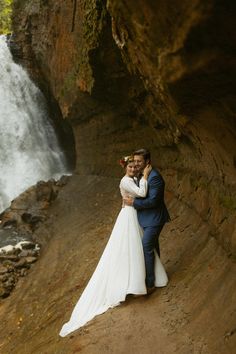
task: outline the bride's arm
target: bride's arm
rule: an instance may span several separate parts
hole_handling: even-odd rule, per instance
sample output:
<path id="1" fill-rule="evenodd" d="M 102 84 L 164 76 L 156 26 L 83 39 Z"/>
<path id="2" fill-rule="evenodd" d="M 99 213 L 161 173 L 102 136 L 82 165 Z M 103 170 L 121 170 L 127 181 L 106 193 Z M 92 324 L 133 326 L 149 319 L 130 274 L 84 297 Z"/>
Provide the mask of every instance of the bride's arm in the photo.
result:
<path id="1" fill-rule="evenodd" d="M 131 194 L 134 197 L 145 197 L 147 193 L 147 180 L 143 178 L 141 178 L 139 185 L 140 186 L 137 186 L 132 178 L 128 177 L 124 177 L 121 181 L 120 187 L 126 191 L 126 192 Z"/>

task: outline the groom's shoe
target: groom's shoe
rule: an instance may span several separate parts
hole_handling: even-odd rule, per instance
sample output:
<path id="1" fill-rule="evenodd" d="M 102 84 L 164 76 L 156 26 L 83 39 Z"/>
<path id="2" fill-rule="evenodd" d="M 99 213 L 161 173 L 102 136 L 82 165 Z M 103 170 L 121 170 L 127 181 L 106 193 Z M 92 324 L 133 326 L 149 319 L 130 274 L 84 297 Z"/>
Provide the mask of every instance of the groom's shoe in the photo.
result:
<path id="1" fill-rule="evenodd" d="M 153 287 L 147 287 L 147 295 L 149 295 L 153 293 L 156 289 L 154 285 Z"/>

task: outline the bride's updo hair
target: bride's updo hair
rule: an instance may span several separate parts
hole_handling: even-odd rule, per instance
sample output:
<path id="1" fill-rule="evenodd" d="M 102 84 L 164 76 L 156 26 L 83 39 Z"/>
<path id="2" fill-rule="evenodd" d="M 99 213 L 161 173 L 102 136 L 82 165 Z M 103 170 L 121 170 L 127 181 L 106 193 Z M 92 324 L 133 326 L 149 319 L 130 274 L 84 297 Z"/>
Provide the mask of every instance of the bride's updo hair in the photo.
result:
<path id="1" fill-rule="evenodd" d="M 122 157 L 119 161 L 119 164 L 124 168 L 126 168 L 129 163 L 134 162 L 134 160 L 133 155 L 128 155 L 130 156 L 126 156 Z"/>

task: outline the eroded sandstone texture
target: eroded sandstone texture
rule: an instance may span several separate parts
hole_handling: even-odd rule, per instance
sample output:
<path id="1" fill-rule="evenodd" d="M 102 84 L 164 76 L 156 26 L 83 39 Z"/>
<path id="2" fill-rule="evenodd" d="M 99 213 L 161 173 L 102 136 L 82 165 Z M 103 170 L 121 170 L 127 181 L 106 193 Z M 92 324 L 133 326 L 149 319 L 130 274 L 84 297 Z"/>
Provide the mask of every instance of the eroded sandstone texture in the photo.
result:
<path id="1" fill-rule="evenodd" d="M 81 1 L 74 0 L 60 1 L 23 1 L 15 0 L 14 30 L 18 47 L 18 55 L 29 68 L 38 81 L 44 83 L 59 104 L 63 117 L 69 120 L 73 126 L 77 155 L 77 172 L 84 174 L 92 173 L 106 175 L 117 175 L 119 166 L 115 163 L 120 156 L 139 146 L 147 146 L 152 150 L 154 163 L 164 170 L 168 178 L 168 187 L 200 214 L 203 219 L 212 225 L 212 236 L 216 237 L 229 254 L 236 254 L 235 212 L 236 208 L 235 189 L 236 150 L 235 95 L 236 77 L 235 2 L 229 0 L 191 1 L 111 0 L 106 2 L 101 0 Z"/>
<path id="2" fill-rule="evenodd" d="M 232 0 L 127 0 L 57 0 L 41 0 L 27 1 L 15 0 L 14 19 L 13 23 L 18 60 L 28 67 L 32 75 L 55 99 L 63 116 L 73 127 L 77 157 L 76 172 L 84 175 L 119 176 L 120 171 L 117 162 L 120 156 L 144 145 L 152 150 L 153 161 L 163 172 L 169 190 L 183 207 L 182 211 L 186 217 L 186 224 L 181 226 L 183 231 L 197 219 L 198 231 L 203 226 L 205 249 L 203 242 L 201 248 L 205 255 L 214 254 L 214 247 L 219 247 L 232 261 L 236 255 L 236 228 L 235 224 L 236 202 L 236 89 L 236 31 L 235 18 L 236 2 Z M 224 290 L 230 295 L 227 302 L 233 301 L 233 287 Z M 187 243 L 183 243 L 183 252 L 188 252 Z M 223 277 L 215 283 L 222 287 Z M 173 205 L 173 216 L 178 208 Z M 197 254 L 193 252 L 192 258 L 196 259 Z M 218 293 L 218 285 L 214 291 Z"/>

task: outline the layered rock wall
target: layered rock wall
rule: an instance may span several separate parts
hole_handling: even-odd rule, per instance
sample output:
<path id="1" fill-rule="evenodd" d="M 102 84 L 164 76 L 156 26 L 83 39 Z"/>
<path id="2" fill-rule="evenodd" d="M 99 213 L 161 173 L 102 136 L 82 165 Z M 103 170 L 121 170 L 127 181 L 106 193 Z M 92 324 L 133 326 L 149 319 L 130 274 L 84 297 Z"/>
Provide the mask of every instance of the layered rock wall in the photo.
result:
<path id="1" fill-rule="evenodd" d="M 236 201 L 235 197 L 236 185 L 235 173 L 236 165 L 236 125 L 235 118 L 236 110 L 235 99 L 236 67 L 235 22 L 234 15 L 236 6 L 234 1 L 212 0 L 206 2 L 202 0 L 187 1 L 115 0 L 104 1 L 100 0 L 82 1 L 75 0 L 57 1 L 48 0 L 26 1 L 15 0 L 13 23 L 19 58 L 29 69 L 34 77 L 45 86 L 57 102 L 63 116 L 73 126 L 77 157 L 76 172 L 82 174 L 93 174 L 117 176 L 121 173 L 117 162 L 120 156 L 144 145 L 152 150 L 153 162 L 163 171 L 169 189 L 190 208 L 194 209 L 202 219 L 212 227 L 208 237 L 215 237 L 229 255 L 236 255 L 236 234 L 235 221 Z"/>

